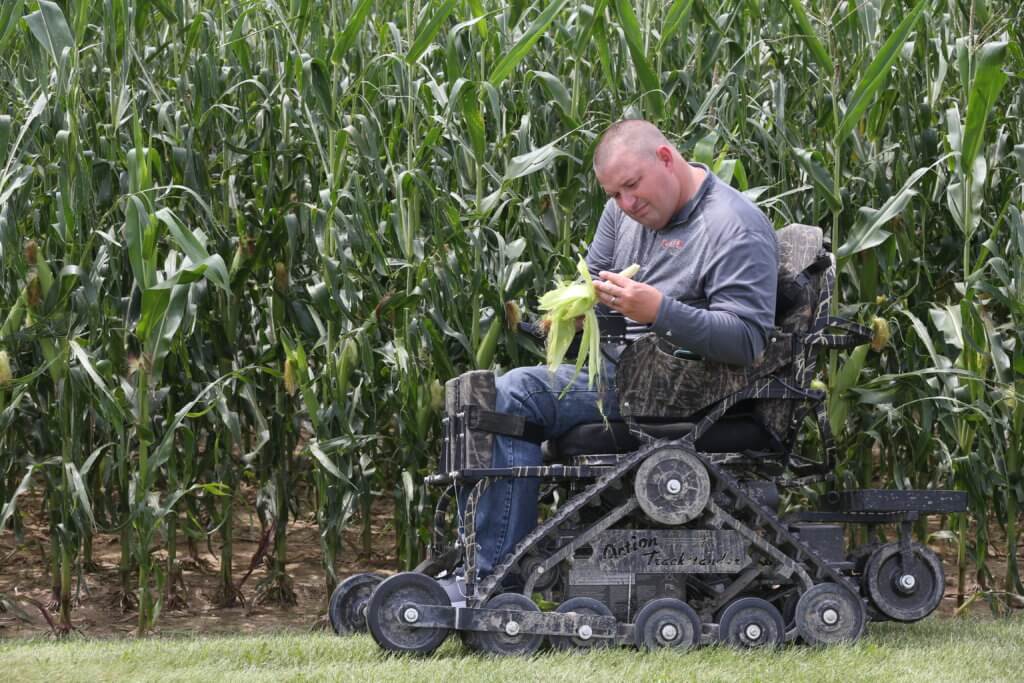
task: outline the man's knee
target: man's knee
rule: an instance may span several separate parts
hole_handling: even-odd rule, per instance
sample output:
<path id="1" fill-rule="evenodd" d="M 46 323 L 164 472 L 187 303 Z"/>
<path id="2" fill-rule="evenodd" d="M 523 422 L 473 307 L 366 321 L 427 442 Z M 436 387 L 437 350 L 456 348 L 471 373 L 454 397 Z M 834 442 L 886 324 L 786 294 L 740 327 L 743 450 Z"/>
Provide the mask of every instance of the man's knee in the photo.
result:
<path id="1" fill-rule="evenodd" d="M 531 417 L 535 411 L 532 405 L 532 397 L 547 387 L 549 382 L 549 371 L 543 366 L 513 368 L 496 379 L 496 411 Z"/>

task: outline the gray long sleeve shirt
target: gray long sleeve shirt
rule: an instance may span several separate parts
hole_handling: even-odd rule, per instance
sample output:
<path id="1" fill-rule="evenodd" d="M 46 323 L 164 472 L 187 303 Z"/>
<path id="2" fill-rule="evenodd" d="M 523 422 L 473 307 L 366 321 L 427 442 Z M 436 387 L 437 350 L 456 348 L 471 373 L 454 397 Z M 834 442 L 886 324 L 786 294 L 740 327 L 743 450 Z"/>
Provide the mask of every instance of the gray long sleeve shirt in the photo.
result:
<path id="1" fill-rule="evenodd" d="M 711 360 L 738 365 L 752 365 L 764 349 L 769 330 L 773 327 L 777 289 L 778 245 L 774 230 L 762 212 L 747 198 L 708 171 L 698 191 L 661 230 L 652 230 L 632 219 L 609 199 L 585 259 L 594 278 L 600 270 L 619 271 L 636 262 L 642 267 L 634 279 L 656 287 L 663 295 L 657 318 L 649 328 L 673 343 Z"/>

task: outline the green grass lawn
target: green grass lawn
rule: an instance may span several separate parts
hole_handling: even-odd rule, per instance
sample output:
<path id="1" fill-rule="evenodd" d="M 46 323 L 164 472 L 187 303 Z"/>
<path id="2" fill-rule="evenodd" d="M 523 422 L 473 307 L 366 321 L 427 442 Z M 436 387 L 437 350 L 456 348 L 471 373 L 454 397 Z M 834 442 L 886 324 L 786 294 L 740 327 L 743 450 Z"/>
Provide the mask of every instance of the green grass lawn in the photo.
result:
<path id="1" fill-rule="evenodd" d="M 816 649 L 795 645 L 776 652 L 737 652 L 712 646 L 682 655 L 669 652 L 641 653 L 631 649 L 575 654 L 544 653 L 529 659 L 497 659 L 468 655 L 456 638 L 450 638 L 431 659 L 383 656 L 369 636 L 340 639 L 334 635 L 298 633 L 241 637 L 156 637 L 140 640 L 11 641 L 0 643 L 0 678 L 11 681 L 123 681 L 130 680 L 177 681 L 246 681 L 316 680 L 349 681 L 433 680 L 505 681 L 669 681 L 885 681 L 1017 681 L 1024 677 L 1024 620 L 1018 617 L 999 621 L 931 619 L 916 625 L 877 624 L 870 627 L 869 634 L 854 646 Z"/>

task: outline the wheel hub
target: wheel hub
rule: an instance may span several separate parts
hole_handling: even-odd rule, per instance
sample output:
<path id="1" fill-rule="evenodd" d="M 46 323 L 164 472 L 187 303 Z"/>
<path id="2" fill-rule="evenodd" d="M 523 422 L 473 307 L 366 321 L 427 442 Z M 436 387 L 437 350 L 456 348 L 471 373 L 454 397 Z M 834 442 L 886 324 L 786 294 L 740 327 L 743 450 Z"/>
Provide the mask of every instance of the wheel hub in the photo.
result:
<path id="1" fill-rule="evenodd" d="M 671 479 L 666 482 L 666 488 L 669 494 L 675 495 L 679 493 L 682 489 L 682 483 L 677 479 Z"/>
<path id="2" fill-rule="evenodd" d="M 828 608 L 823 611 L 821 617 L 823 622 L 827 625 L 835 625 L 839 620 L 839 615 L 837 611 L 833 608 Z"/>
<path id="3" fill-rule="evenodd" d="M 673 641 L 678 637 L 679 633 L 678 628 L 672 624 L 666 624 L 662 626 L 660 633 L 661 637 L 666 641 Z"/>
<path id="4" fill-rule="evenodd" d="M 512 620 L 507 623 L 505 627 L 505 631 L 507 635 L 511 636 L 515 636 L 519 634 L 520 630 L 520 627 L 517 621 Z"/>
<path id="5" fill-rule="evenodd" d="M 419 618 L 419 613 L 417 609 L 412 607 L 404 609 L 403 615 L 403 619 L 408 623 L 415 623 Z"/>
<path id="6" fill-rule="evenodd" d="M 579 627 L 578 632 L 579 637 L 583 640 L 588 640 L 593 636 L 592 628 L 588 625 L 584 624 Z"/>
<path id="7" fill-rule="evenodd" d="M 758 641 L 762 635 L 762 631 L 761 627 L 757 624 L 752 623 L 747 625 L 745 629 L 745 634 L 747 638 L 751 641 Z"/>
<path id="8" fill-rule="evenodd" d="M 897 585 L 897 589 L 906 594 L 912 593 L 917 588 L 917 579 L 911 574 L 904 574 L 898 578 Z"/>

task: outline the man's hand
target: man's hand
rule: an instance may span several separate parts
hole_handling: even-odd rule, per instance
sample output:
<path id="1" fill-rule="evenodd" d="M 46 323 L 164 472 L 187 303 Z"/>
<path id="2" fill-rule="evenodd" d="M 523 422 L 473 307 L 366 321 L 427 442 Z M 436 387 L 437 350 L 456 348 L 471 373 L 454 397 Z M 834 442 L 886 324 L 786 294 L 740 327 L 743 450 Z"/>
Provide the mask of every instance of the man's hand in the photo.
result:
<path id="1" fill-rule="evenodd" d="M 598 293 L 599 300 L 612 309 L 640 323 L 653 323 L 657 316 L 662 300 L 662 293 L 650 285 L 638 282 L 614 272 L 602 271 L 598 274 L 604 281 L 595 281 L 594 285 Z"/>

